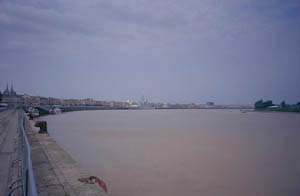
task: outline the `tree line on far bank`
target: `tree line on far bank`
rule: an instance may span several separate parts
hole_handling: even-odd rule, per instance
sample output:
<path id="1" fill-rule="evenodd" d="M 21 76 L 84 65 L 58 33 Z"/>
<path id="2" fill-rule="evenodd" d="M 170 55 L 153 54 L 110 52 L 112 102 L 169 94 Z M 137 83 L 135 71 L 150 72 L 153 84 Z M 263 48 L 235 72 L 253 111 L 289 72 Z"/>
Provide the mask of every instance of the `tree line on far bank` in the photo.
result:
<path id="1" fill-rule="evenodd" d="M 263 99 L 256 101 L 254 105 L 254 106 L 256 110 L 263 110 L 274 111 L 291 112 L 300 112 L 300 102 L 299 102 L 296 104 L 286 104 L 286 102 L 284 101 L 281 102 L 281 104 L 274 104 L 272 100 L 263 101 Z"/>

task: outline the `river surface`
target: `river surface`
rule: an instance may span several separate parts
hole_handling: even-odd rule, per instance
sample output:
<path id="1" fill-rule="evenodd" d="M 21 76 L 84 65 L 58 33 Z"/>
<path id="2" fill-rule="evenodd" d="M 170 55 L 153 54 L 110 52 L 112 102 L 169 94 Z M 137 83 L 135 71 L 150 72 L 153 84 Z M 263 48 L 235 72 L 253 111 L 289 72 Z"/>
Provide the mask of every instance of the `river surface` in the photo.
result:
<path id="1" fill-rule="evenodd" d="M 44 117 L 42 119 L 47 120 L 49 133 L 56 141 L 64 149 L 86 170 L 91 174 L 100 177 L 107 184 L 110 195 L 115 196 L 229 196 L 300 196 L 300 115 L 289 113 L 270 113 L 252 112 L 242 113 L 238 110 L 139 110 L 117 111 L 104 110 L 102 111 L 88 111 L 74 112 Z"/>

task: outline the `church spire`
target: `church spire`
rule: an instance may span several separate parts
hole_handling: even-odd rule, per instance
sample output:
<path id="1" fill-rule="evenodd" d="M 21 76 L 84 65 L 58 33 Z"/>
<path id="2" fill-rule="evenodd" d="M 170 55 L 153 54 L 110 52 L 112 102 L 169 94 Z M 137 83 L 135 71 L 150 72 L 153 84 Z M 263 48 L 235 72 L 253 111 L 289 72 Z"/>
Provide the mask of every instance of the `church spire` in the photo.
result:
<path id="1" fill-rule="evenodd" d="M 12 96 L 16 95 L 16 93 L 13 88 L 13 84 L 11 84 L 10 96 L 11 95 Z"/>
<path id="2" fill-rule="evenodd" d="M 13 84 L 11 84 L 11 93 L 15 92 L 14 91 L 13 88 Z"/>
<path id="3" fill-rule="evenodd" d="M 3 93 L 4 95 L 9 96 L 10 92 L 9 93 L 8 82 L 6 88 L 6 89 Z"/>

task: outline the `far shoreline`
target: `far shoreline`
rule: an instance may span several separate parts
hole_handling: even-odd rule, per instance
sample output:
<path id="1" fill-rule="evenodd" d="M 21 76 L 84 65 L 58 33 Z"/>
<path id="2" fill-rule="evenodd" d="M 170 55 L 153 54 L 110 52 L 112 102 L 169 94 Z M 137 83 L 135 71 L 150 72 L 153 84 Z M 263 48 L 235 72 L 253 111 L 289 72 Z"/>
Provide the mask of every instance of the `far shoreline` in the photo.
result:
<path id="1" fill-rule="evenodd" d="M 61 113 L 75 112 L 78 111 L 91 111 L 108 110 L 113 111 L 111 110 L 118 111 L 125 111 L 123 110 L 130 111 L 147 111 L 152 110 L 150 111 L 159 110 L 239 110 L 242 112 L 251 112 L 255 111 L 254 108 L 248 107 L 223 107 L 225 106 L 219 107 L 220 106 L 216 107 L 196 108 L 158 108 L 148 109 L 128 108 L 106 108 L 94 106 L 77 106 L 73 107 L 60 107 L 61 111 Z M 33 107 L 40 111 L 40 117 L 50 115 L 54 115 L 39 106 L 35 107 Z"/>

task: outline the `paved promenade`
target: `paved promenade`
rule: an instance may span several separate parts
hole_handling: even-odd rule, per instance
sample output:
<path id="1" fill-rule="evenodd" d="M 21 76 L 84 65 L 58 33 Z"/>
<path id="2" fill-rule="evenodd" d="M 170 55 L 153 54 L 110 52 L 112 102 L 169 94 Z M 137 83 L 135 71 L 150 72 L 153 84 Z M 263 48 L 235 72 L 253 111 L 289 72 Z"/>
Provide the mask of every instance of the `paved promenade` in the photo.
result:
<path id="1" fill-rule="evenodd" d="M 16 157 L 16 153 L 14 153 L 14 144 L 18 129 L 17 128 L 17 119 L 18 115 L 16 111 L 10 110 L 6 110 L 8 111 L 4 111 L 0 112 L 0 196 L 6 196 L 8 192 L 8 185 L 12 180 L 13 176 L 15 173 L 14 169 L 10 168 L 11 161 Z"/>

